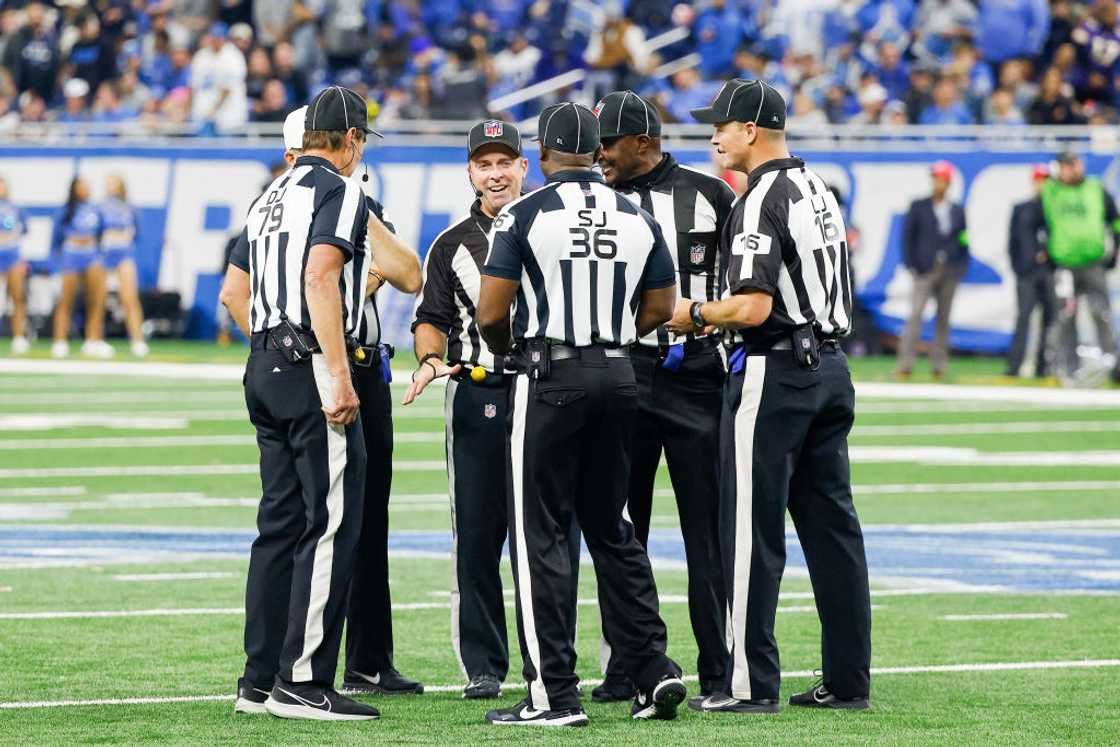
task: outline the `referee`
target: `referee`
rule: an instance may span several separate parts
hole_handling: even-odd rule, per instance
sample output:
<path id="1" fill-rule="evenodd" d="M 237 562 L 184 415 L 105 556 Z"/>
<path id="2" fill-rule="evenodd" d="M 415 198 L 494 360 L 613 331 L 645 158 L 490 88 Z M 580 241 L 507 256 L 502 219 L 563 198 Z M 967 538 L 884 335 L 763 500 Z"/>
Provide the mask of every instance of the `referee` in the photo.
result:
<path id="1" fill-rule="evenodd" d="M 521 647 L 529 695 L 520 705 L 487 713 L 489 723 L 559 726 L 587 724 L 578 693 L 570 609 L 572 580 L 566 544 L 571 517 L 576 516 L 595 564 L 605 636 L 639 690 L 631 710 L 633 718 L 673 718 L 686 693 L 677 665 L 665 655 L 667 639 L 649 561 L 629 522 L 623 521 L 637 393 L 627 345 L 670 318 L 676 293 L 673 265 L 659 228 L 648 213 L 609 189 L 592 169 L 599 142 L 598 121 L 587 108 L 566 102 L 544 109 L 538 122 L 541 170 L 549 180 L 545 187 L 504 207 L 493 223 L 476 321 L 495 355 L 507 355 L 516 339 L 518 375 L 511 387 L 509 457 L 510 530 Z"/>
<path id="2" fill-rule="evenodd" d="M 278 177 L 251 206 L 246 226 L 250 245 L 250 312 L 251 350 L 245 377 L 247 407 L 257 431 L 263 494 L 258 514 L 258 536 L 252 546 L 246 596 L 245 638 L 247 661 L 235 708 L 242 711 L 265 711 L 281 717 L 321 720 L 362 720 L 378 718 L 377 710 L 339 695 L 333 688 L 355 550 L 361 526 L 362 492 L 366 463 L 357 398 L 351 379 L 346 337 L 358 327 L 369 257 L 365 250 L 366 212 L 358 182 L 349 177 L 361 160 L 367 134 L 366 101 L 351 90 L 333 86 L 320 93 L 308 107 L 303 153 L 292 170 Z"/>
<path id="3" fill-rule="evenodd" d="M 785 553 L 785 514 L 788 508 L 803 547 L 822 628 L 823 681 L 807 692 L 790 697 L 791 706 L 868 709 L 871 623 L 867 570 L 862 532 L 852 501 L 847 440 L 854 417 L 854 394 L 847 362 L 837 340 L 850 332 L 852 287 L 845 231 L 836 200 L 823 181 L 788 151 L 784 134 L 786 105 L 777 90 L 762 81 L 733 80 L 724 85 L 709 107 L 692 110 L 695 119 L 716 126 L 712 140 L 721 167 L 748 173 L 748 191 L 736 203 L 719 246 L 728 263 L 722 300 L 692 303 L 691 315 L 695 329 L 714 324 L 729 329 L 734 343 L 720 432 L 722 541 L 730 602 L 732 655 L 729 693 L 694 700 L 690 706 L 702 711 L 758 713 L 778 712 L 780 670 L 774 624 Z"/>
<path id="4" fill-rule="evenodd" d="M 467 174 L 477 196 L 468 214 L 437 236 L 426 254 L 423 289 L 417 303 L 413 328 L 418 366 L 403 402 L 409 405 L 436 377 L 450 377 L 445 391 L 446 445 L 453 539 L 453 568 L 451 602 L 452 646 L 468 682 L 462 696 L 468 699 L 498 698 L 509 667 L 505 604 L 500 573 L 502 549 L 508 536 L 505 433 L 509 387 L 513 378 L 502 357 L 494 355 L 482 338 L 475 320 L 482 269 L 488 249 L 487 235 L 499 210 L 520 196 L 529 162 L 522 156 L 521 134 L 513 124 L 490 119 L 476 124 L 467 135 Z M 574 580 L 578 577 L 580 547 L 578 529 L 573 520 L 567 546 Z M 571 626 L 574 632 L 576 583 L 572 584 Z"/>
<path id="5" fill-rule="evenodd" d="M 639 410 L 635 428 L 627 510 L 642 546 L 648 543 L 655 477 L 664 450 L 676 499 L 687 563 L 689 615 L 699 651 L 697 663 L 701 696 L 721 692 L 727 669 L 726 600 L 719 549 L 718 491 L 718 434 L 726 368 L 719 335 L 696 329 L 679 336 L 664 326 L 640 338 L 630 352 L 639 391 Z M 661 122 L 656 108 L 629 90 L 608 94 L 596 107 L 602 143 L 598 158 L 607 184 L 645 209 L 657 220 L 676 266 L 680 293 L 674 312 L 678 320 L 688 322 L 691 301 L 713 301 L 718 297 L 718 237 L 736 196 L 723 180 L 680 165 L 661 149 Z M 605 681 L 591 693 L 596 701 L 629 700 L 634 690 L 615 657 L 607 667 Z"/>

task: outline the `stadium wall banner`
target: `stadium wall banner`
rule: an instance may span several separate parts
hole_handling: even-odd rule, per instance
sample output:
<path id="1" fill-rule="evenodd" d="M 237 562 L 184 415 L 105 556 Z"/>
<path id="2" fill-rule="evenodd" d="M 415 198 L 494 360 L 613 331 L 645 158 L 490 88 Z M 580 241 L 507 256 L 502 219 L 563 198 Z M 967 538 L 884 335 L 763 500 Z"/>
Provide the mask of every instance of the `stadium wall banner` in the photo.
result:
<path id="1" fill-rule="evenodd" d="M 0 174 L 9 180 L 13 201 L 27 210 L 30 225 L 24 252 L 47 270 L 52 219 L 63 204 L 71 178 L 79 174 L 90 179 L 95 199 L 104 194 L 105 176 L 115 172 L 125 175 L 130 202 L 139 210 L 138 263 L 142 287 L 179 291 L 189 316 L 188 336 L 205 337 L 214 335 L 225 243 L 242 226 L 246 210 L 268 180 L 268 165 L 278 160 L 280 145 L 221 145 L 187 144 L 175 147 L 120 146 L 74 147 L 0 147 Z M 942 158 L 958 167 L 950 193 L 965 205 L 973 260 L 957 296 L 952 318 L 952 344 L 958 348 L 1001 353 L 1008 345 L 1015 312 L 1014 281 L 1006 248 L 1011 206 L 1029 196 L 1031 165 L 1051 160 L 1053 152 L 934 152 L 915 150 L 796 152 L 844 197 L 849 223 L 860 232 L 853 258 L 856 292 L 882 329 L 897 334 L 908 312 L 911 277 L 901 266 L 900 238 L 909 202 L 929 193 L 928 165 Z M 401 145 L 386 145 L 366 151 L 370 178 L 364 187 L 384 204 L 401 237 L 424 253 L 437 234 L 466 211 L 473 198 L 461 148 Z M 387 341 L 408 345 L 412 298 L 390 291 L 379 300 Z M 1087 154 L 1087 173 L 1103 176 L 1114 195 L 1120 182 L 1120 157 Z M 711 170 L 708 150 L 691 145 L 673 150 L 680 162 Z M 532 157 L 528 188 L 543 183 Z"/>

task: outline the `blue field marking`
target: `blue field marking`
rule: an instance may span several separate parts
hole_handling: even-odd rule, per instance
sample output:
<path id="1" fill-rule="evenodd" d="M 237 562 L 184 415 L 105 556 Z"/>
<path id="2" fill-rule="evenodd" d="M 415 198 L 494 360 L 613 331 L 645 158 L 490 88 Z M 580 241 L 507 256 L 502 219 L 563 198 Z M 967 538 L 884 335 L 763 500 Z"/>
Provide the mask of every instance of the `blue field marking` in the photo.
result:
<path id="1" fill-rule="evenodd" d="M 947 526 L 866 526 L 865 531 L 868 560 L 872 578 L 959 588 L 971 587 L 1020 592 L 1060 590 L 1120 592 L 1120 528 L 1027 528 L 955 525 Z M 127 527 L 74 527 L 0 524 L 0 568 L 52 564 L 156 563 L 220 557 L 246 559 L 255 533 L 243 530 L 151 529 Z M 392 532 L 389 544 L 391 553 L 448 556 L 451 539 L 446 532 Z M 649 550 L 653 560 L 684 563 L 684 551 L 679 533 L 669 528 L 651 531 Z M 804 572 L 806 564 L 795 534 L 787 536 L 788 573 Z"/>

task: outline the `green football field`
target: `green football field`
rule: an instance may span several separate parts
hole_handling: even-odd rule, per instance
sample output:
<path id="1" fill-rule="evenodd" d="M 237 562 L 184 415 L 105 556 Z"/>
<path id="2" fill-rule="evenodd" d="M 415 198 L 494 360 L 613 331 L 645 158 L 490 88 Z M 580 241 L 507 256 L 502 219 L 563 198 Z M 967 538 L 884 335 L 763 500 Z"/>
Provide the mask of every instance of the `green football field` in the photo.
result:
<path id="1" fill-rule="evenodd" d="M 683 709 L 675 723 L 633 723 L 628 704 L 593 705 L 588 692 L 598 677 L 599 626 L 592 566 L 582 567 L 578 643 L 589 729 L 509 732 L 483 724 L 484 705 L 459 698 L 464 681 L 450 644 L 450 521 L 444 465 L 442 388 L 432 388 L 411 408 L 395 407 L 397 441 L 391 519 L 391 567 L 398 669 L 428 686 L 424 696 L 374 697 L 382 720 L 362 723 L 310 723 L 232 714 L 233 689 L 243 663 L 241 644 L 244 583 L 259 488 L 254 444 L 235 367 L 245 350 L 174 344 L 159 346 L 148 363 L 55 361 L 0 359 L 0 744 L 135 743 L 341 744 L 382 742 L 460 745 L 504 741 L 615 744 L 1115 744 L 1120 741 L 1120 530 L 1120 390 L 1073 391 L 1001 381 L 999 361 L 960 361 L 948 385 L 890 383 L 888 359 L 855 361 L 859 415 L 851 440 L 854 492 L 867 539 L 873 601 L 873 710 L 861 713 L 784 710 L 777 716 L 702 715 Z M 660 475 L 650 547 L 673 657 L 694 675 L 696 652 L 688 622 L 683 554 L 668 475 Z M 782 653 L 783 696 L 811 685 L 819 662 L 819 627 L 801 554 L 792 534 L 776 629 Z M 502 704 L 523 698 L 519 656 L 515 653 Z M 512 647 L 517 648 L 511 601 L 508 609 Z"/>

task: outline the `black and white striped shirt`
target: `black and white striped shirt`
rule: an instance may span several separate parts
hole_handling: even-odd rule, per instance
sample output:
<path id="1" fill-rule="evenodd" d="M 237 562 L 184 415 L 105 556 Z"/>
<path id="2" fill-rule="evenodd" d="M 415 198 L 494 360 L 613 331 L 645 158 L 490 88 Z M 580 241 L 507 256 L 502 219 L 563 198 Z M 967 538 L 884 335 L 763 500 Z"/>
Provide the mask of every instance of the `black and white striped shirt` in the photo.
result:
<path id="1" fill-rule="evenodd" d="M 773 311 L 761 326 L 736 331 L 736 339 L 752 345 L 768 345 L 783 339 L 795 328 L 809 323 L 823 336 L 844 336 L 851 330 L 852 288 L 849 257 L 845 228 L 838 204 L 824 182 L 798 158 L 772 159 L 750 173 L 747 193 L 737 201 L 721 237 L 720 250 L 727 264 L 723 297 L 745 290 L 758 290 L 773 296 Z"/>
<path id="2" fill-rule="evenodd" d="M 274 180 L 251 206 L 246 223 L 246 234 L 249 244 L 251 304 L 250 324 L 252 333 L 262 332 L 277 326 L 284 318 L 308 331 L 312 327 L 306 302 L 304 275 L 310 248 L 318 243 L 337 246 L 346 259 L 339 281 L 344 334 L 351 334 L 357 329 L 362 309 L 370 256 L 366 248 L 366 214 L 364 196 L 357 181 L 340 175 L 336 168 L 323 158 L 301 155 L 294 168 Z"/>
<path id="3" fill-rule="evenodd" d="M 719 178 L 679 164 L 667 153 L 652 171 L 628 182 L 613 185 L 615 190 L 636 202 L 654 217 L 661 229 L 677 270 L 680 297 L 699 301 L 713 301 L 719 298 L 718 280 L 720 271 L 718 246 L 720 233 L 731 211 L 736 196 L 729 186 Z M 656 346 L 683 342 L 685 337 L 670 332 L 663 326 L 638 340 L 643 345 Z"/>
<path id="4" fill-rule="evenodd" d="M 467 215 L 458 220 L 437 236 L 431 245 L 425 258 L 422 290 L 416 302 L 412 327 L 414 334 L 418 324 L 430 324 L 448 335 L 447 360 L 482 367 L 491 372 L 495 371 L 495 357 L 480 335 L 475 319 L 481 282 L 481 273 L 488 249 L 487 236 L 493 221 L 482 209 L 480 200 L 476 200 Z"/>
<path id="5" fill-rule="evenodd" d="M 643 290 L 668 287 L 676 284 L 675 269 L 659 227 L 651 215 L 607 186 L 600 175 L 587 169 L 555 173 L 544 187 L 504 207 L 494 221 L 484 274 L 520 282 L 513 313 L 513 336 L 517 339 L 541 337 L 579 347 L 600 343 L 610 346 L 628 345 L 636 341 L 636 314 Z"/>

